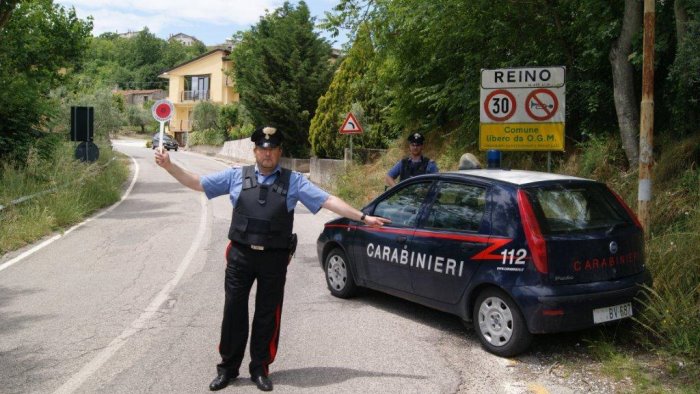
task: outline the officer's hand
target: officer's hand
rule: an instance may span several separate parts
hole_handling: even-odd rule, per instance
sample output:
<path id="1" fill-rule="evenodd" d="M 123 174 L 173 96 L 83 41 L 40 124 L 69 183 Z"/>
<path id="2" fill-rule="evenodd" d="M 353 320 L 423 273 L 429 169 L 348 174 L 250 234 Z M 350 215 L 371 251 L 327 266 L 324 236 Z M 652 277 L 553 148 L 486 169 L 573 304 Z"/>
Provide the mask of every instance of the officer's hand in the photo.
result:
<path id="1" fill-rule="evenodd" d="M 366 224 L 369 226 L 374 227 L 381 227 L 385 224 L 391 223 L 391 220 L 386 218 L 375 216 L 366 216 L 364 222 Z"/>
<path id="2" fill-rule="evenodd" d="M 157 164 L 167 170 L 171 165 L 171 163 L 168 152 L 169 151 L 165 150 L 161 153 L 159 149 L 155 149 L 155 160 Z"/>

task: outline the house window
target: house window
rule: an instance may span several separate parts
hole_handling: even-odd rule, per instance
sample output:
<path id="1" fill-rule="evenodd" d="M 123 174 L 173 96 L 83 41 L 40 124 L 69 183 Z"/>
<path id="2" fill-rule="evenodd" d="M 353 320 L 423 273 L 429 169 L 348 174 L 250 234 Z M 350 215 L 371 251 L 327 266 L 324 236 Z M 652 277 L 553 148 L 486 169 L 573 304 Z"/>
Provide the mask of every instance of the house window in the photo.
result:
<path id="1" fill-rule="evenodd" d="M 183 100 L 191 100 L 195 101 L 202 100 L 209 100 L 210 75 L 196 75 L 194 76 L 189 76 L 185 77 L 185 90 Z"/>

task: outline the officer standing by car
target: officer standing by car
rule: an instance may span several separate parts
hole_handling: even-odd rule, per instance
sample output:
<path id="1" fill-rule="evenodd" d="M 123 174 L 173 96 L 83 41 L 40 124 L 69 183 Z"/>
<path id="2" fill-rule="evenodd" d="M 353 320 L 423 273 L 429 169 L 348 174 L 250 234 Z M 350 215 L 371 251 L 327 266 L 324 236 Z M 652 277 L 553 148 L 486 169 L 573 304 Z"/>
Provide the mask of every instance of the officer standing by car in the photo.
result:
<path id="1" fill-rule="evenodd" d="M 422 155 L 424 140 L 424 136 L 417 132 L 412 134 L 408 138 L 410 155 L 397 162 L 388 172 L 385 177 L 385 181 L 388 186 L 393 186 L 397 183 L 396 179 L 403 180 L 407 179 L 413 176 L 429 173 L 437 173 L 439 170 L 435 162 Z"/>
<path id="2" fill-rule="evenodd" d="M 155 152 L 156 163 L 165 169 L 182 184 L 196 191 L 203 191 L 209 199 L 228 194 L 234 207 L 228 237 L 230 241 L 226 253 L 225 302 L 219 349 L 222 360 L 217 366 L 217 375 L 208 388 L 213 391 L 222 389 L 238 376 L 248 337 L 248 299 L 253 282 L 257 280 L 257 291 L 250 348 L 251 360 L 249 367 L 251 379 L 261 391 L 270 391 L 274 388 L 268 376 L 268 367 L 274 361 L 278 346 L 281 314 L 287 267 L 296 246 L 296 235 L 292 233 L 295 206 L 298 200 L 315 214 L 323 207 L 349 219 L 361 221 L 370 226 L 379 227 L 390 220 L 367 215 L 314 185 L 299 173 L 280 167 L 282 133 L 274 127 L 256 129 L 251 138 L 255 144 L 254 153 L 257 165 L 233 168 L 200 177 L 171 162 L 167 152 Z"/>

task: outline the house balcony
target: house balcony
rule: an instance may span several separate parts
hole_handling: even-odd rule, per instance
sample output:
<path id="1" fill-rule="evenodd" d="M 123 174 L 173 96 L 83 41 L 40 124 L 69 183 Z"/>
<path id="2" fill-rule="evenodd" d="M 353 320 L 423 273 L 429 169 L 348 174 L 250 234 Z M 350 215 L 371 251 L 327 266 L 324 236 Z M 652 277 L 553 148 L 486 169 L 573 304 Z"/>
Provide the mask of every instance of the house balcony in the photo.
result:
<path id="1" fill-rule="evenodd" d="M 182 91 L 180 95 L 181 102 L 205 101 L 210 101 L 210 90 L 189 90 L 187 91 Z"/>

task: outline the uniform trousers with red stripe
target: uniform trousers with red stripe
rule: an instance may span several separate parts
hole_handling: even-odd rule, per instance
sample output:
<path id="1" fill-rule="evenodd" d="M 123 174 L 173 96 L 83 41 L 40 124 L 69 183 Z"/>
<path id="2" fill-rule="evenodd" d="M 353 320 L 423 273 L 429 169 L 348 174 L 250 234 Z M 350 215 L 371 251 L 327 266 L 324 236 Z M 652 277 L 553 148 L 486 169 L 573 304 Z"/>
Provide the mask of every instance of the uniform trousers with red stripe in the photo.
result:
<path id="1" fill-rule="evenodd" d="M 249 370 L 251 376 L 268 375 L 268 367 L 274 360 L 277 352 L 280 330 L 280 324 L 287 267 L 290 257 L 288 249 L 278 249 L 256 250 L 247 245 L 232 242 L 228 247 L 226 253 L 227 265 L 225 279 L 225 302 L 219 349 L 222 361 L 216 368 L 219 373 L 227 372 L 232 376 L 237 376 L 244 356 L 249 330 L 248 300 L 253 283 L 257 281 L 255 306 L 250 347 L 251 360 Z"/>

